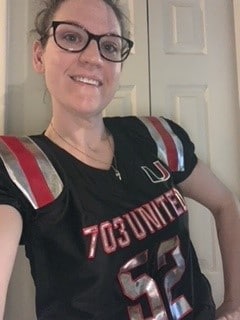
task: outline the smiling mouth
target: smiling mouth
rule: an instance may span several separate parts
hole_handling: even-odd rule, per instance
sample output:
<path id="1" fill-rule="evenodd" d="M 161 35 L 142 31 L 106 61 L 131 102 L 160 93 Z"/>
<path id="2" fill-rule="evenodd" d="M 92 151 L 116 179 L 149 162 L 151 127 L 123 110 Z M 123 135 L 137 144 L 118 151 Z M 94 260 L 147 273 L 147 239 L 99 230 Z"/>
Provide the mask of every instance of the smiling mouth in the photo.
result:
<path id="1" fill-rule="evenodd" d="M 87 78 L 88 77 L 78 76 L 71 76 L 70 78 L 74 81 L 76 82 L 85 84 L 98 87 L 102 85 L 102 81 L 101 83 L 99 80 Z"/>

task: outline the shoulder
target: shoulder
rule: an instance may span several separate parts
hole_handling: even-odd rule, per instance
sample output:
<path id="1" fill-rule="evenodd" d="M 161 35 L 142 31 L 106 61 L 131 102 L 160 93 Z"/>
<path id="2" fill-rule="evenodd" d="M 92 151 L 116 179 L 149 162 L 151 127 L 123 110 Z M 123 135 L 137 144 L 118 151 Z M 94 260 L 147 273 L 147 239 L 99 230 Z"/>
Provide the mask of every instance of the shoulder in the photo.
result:
<path id="1" fill-rule="evenodd" d="M 173 121 L 163 117 L 143 116 L 139 117 L 132 116 L 128 117 L 122 117 L 108 118 L 107 123 L 109 123 L 112 128 L 116 128 L 120 131 L 123 131 L 125 135 L 135 143 L 139 145 L 139 147 L 147 152 L 150 150 L 154 151 L 157 157 L 165 163 L 174 174 L 175 182 L 178 183 L 186 179 L 187 176 L 191 173 L 197 162 L 197 158 L 195 154 L 195 147 L 188 134 L 182 127 Z"/>
<path id="2" fill-rule="evenodd" d="M 45 152 L 42 150 L 36 142 L 37 139 L 41 139 L 41 135 L 32 137 L 0 136 L 0 157 L 2 162 L 1 169 L 1 174 L 6 174 L 15 185 L 25 196 L 35 209 L 42 207 L 56 199 L 63 189 L 63 185 L 59 176 Z"/>
<path id="3" fill-rule="evenodd" d="M 174 136 L 179 135 L 182 139 L 187 138 L 189 139 L 188 135 L 184 129 L 179 125 L 173 121 L 169 119 L 163 117 L 149 116 L 128 116 L 124 117 L 115 117 L 103 118 L 107 126 L 114 127 L 124 128 L 128 131 L 140 133 L 145 134 L 158 135 L 163 137 L 169 135 Z"/>
<path id="4" fill-rule="evenodd" d="M 173 121 L 169 119 L 163 117 L 147 116 L 142 116 L 138 117 L 134 116 L 129 116 L 127 117 L 120 117 L 106 118 L 106 123 L 110 125 L 113 128 L 124 132 L 124 134 L 128 135 L 137 140 L 143 141 L 146 140 L 150 143 L 154 142 L 158 150 L 158 154 L 167 165 L 168 163 L 166 158 L 167 154 L 176 154 L 181 160 L 184 155 L 184 149 L 189 151 L 194 152 L 194 145 L 190 139 L 188 133 L 179 125 Z M 182 160 L 178 163 L 180 171 L 183 165 Z"/>

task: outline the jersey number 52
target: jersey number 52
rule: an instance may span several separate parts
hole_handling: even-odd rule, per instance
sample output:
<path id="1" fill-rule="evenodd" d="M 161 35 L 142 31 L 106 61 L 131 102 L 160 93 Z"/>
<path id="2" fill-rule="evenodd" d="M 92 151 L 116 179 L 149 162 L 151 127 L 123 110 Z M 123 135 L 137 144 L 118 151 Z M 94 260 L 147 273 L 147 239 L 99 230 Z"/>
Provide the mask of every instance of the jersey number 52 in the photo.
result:
<path id="1" fill-rule="evenodd" d="M 122 266 L 119 272 L 118 277 L 124 295 L 133 301 L 143 297 L 147 299 L 152 313 L 151 317 L 144 318 L 141 304 L 139 303 L 134 306 L 128 307 L 128 311 L 130 320 L 169 320 L 167 313 L 161 294 L 155 281 L 148 274 L 142 274 L 134 279 L 131 272 L 136 268 L 148 262 L 148 249 L 139 254 Z M 180 242 L 178 237 L 176 236 L 160 244 L 157 253 L 157 264 L 159 272 L 166 265 L 169 257 L 173 259 L 175 263 L 175 267 L 167 271 L 163 278 L 163 289 L 168 302 L 168 308 L 170 311 L 172 319 L 177 320 L 184 319 L 182 318 L 192 311 L 192 309 L 183 294 L 174 300 L 173 299 L 171 290 L 176 283 L 180 281 L 185 269 L 185 262 L 180 250 Z"/>

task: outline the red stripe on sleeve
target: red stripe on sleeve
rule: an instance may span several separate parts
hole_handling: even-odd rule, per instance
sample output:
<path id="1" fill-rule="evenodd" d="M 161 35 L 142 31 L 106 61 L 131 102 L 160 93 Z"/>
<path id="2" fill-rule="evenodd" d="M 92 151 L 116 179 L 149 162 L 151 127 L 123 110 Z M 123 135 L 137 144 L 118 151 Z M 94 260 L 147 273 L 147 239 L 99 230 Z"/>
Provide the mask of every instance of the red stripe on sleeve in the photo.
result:
<path id="1" fill-rule="evenodd" d="M 1 138 L 3 141 L 12 152 L 18 161 L 22 169 L 29 184 L 33 194 L 39 207 L 43 206 L 53 201 L 53 196 L 40 169 L 34 156 L 16 137 L 6 136 L 2 136 Z"/>
<path id="2" fill-rule="evenodd" d="M 174 141 L 171 135 L 164 127 L 160 121 L 155 117 L 148 117 L 148 118 L 154 127 L 160 135 L 166 147 L 167 153 L 168 164 L 172 171 L 178 171 L 178 154 L 176 146 Z"/>

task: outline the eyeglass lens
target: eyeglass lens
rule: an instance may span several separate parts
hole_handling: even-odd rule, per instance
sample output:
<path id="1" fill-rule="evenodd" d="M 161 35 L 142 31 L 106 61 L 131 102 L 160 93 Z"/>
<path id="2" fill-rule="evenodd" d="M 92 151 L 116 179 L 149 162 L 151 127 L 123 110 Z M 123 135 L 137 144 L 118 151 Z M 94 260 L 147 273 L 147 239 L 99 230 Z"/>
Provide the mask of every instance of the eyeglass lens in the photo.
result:
<path id="1" fill-rule="evenodd" d="M 57 26 L 55 30 L 55 40 L 58 45 L 62 48 L 68 51 L 75 52 L 79 52 L 85 49 L 89 42 L 89 38 L 92 36 L 85 30 L 81 27 L 69 24 L 62 23 Z M 130 49 L 129 44 L 127 40 L 119 36 L 111 35 L 104 35 L 98 38 L 94 38 L 98 41 L 98 47 L 102 56 L 108 60 L 112 61 L 116 61 L 116 62 L 124 60 L 128 54 Z"/>

